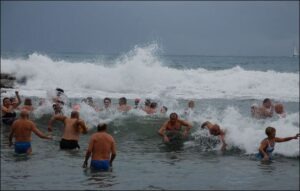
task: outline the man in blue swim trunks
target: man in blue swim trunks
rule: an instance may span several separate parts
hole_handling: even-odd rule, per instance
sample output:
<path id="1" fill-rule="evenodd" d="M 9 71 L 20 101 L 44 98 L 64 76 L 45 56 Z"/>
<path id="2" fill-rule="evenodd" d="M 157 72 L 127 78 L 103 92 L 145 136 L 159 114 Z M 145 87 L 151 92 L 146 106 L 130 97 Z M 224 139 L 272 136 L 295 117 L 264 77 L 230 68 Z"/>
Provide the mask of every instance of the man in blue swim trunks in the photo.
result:
<path id="1" fill-rule="evenodd" d="M 83 164 L 83 168 L 86 168 L 89 159 L 91 154 L 92 154 L 92 160 L 90 165 L 91 169 L 96 170 L 107 171 L 112 167 L 112 163 L 116 156 L 116 146 L 114 138 L 109 134 L 106 132 L 107 126 L 106 124 L 99 124 L 97 127 L 98 132 L 95 133 L 91 136 L 88 149 L 86 153 L 85 160 Z"/>
<path id="2" fill-rule="evenodd" d="M 31 120 L 29 120 L 29 114 L 27 110 L 22 110 L 20 114 L 20 118 L 15 121 L 12 125 L 11 128 L 11 132 L 9 136 L 9 146 L 11 146 L 13 137 L 15 137 L 15 152 L 19 154 L 25 153 L 29 153 L 28 154 L 32 152 L 31 145 L 31 133 L 33 132 L 38 136 L 41 138 L 46 139 L 51 139 L 53 138 L 47 136 L 41 132 Z"/>

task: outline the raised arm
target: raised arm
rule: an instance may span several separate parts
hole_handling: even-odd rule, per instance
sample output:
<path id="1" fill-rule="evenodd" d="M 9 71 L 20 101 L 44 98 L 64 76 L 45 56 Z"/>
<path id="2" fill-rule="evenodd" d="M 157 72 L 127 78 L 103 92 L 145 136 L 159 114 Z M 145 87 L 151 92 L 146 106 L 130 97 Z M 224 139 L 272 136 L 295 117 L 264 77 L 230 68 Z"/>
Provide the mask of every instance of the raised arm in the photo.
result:
<path id="1" fill-rule="evenodd" d="M 18 102 L 14 108 L 17 108 L 22 102 L 20 98 L 19 93 L 18 91 L 15 91 L 15 94 L 17 98 Z"/>
<path id="2" fill-rule="evenodd" d="M 64 121 L 66 118 L 67 117 L 59 114 L 58 114 L 56 115 L 55 115 L 49 120 L 48 125 L 48 132 L 51 132 L 52 130 L 52 123 L 56 120 L 64 122 Z"/>
<path id="3" fill-rule="evenodd" d="M 299 133 L 294 136 L 288 137 L 283 138 L 275 137 L 275 142 L 284 142 L 289 141 L 293 139 L 296 139 L 300 137 L 300 134 Z"/>

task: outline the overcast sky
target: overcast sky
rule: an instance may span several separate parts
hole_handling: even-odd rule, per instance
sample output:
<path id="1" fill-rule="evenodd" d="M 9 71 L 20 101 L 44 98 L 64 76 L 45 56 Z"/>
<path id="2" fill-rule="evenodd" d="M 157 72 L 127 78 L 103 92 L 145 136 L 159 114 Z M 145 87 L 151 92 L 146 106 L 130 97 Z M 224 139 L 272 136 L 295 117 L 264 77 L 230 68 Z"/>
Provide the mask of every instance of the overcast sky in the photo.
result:
<path id="1" fill-rule="evenodd" d="M 257 55 L 268 56 L 291 56 L 295 43 L 299 48 L 299 2 L 295 1 L 281 2 L 277 1 L 273 2 L 246 1 L 220 2 L 182 2 L 157 2 L 153 1 L 133 2 L 115 2 L 97 1 L 87 2 L 83 1 L 47 2 L 17 2 L 1 1 L 1 45 L 2 51 L 13 51 L 17 52 L 32 51 L 55 53 L 75 52 L 109 54 L 117 54 L 131 50 L 136 45 L 143 45 L 153 42 L 157 42 L 165 54 L 220 55 L 246 55 L 253 56 Z"/>

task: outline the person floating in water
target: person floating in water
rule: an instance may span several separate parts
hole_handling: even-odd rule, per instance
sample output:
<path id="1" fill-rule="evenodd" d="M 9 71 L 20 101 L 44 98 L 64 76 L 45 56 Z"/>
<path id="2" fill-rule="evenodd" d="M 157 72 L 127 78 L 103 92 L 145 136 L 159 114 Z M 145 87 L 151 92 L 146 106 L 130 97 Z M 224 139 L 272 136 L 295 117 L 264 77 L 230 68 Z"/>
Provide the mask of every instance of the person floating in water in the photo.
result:
<path id="1" fill-rule="evenodd" d="M 163 141 L 166 143 L 172 142 L 176 140 L 174 139 L 180 139 L 185 138 L 187 137 L 189 132 L 192 127 L 192 125 L 186 121 L 179 119 L 177 113 L 171 113 L 170 115 L 170 119 L 164 123 L 160 129 L 159 128 L 158 134 L 163 137 Z M 182 126 L 186 126 L 183 133 L 181 133 L 181 128 Z"/>
<path id="2" fill-rule="evenodd" d="M 221 150 L 223 151 L 225 150 L 227 145 L 225 141 L 225 131 L 221 129 L 219 125 L 217 124 L 212 124 L 211 122 L 207 121 L 205 122 L 201 125 L 202 130 L 203 128 L 207 128 L 209 130 L 210 134 L 214 136 L 218 136 L 220 140 L 222 143 L 222 145 Z"/>
<path id="3" fill-rule="evenodd" d="M 62 138 L 60 142 L 60 148 L 63 149 L 71 149 L 80 148 L 79 144 L 78 144 L 80 133 L 86 134 L 87 132 L 87 128 L 84 121 L 80 119 L 79 118 L 79 112 L 77 111 L 72 111 L 71 113 L 71 117 L 69 118 L 63 115 L 58 114 L 58 115 L 53 116 L 50 120 L 48 124 L 48 132 L 52 132 L 52 125 L 53 121 L 57 120 L 63 122 L 64 124 L 64 132 Z"/>
<path id="4" fill-rule="evenodd" d="M 267 138 L 266 138 L 261 141 L 259 149 L 259 153 L 256 155 L 258 159 L 267 160 L 271 160 L 272 158 L 272 153 L 274 150 L 275 146 L 275 142 L 285 142 L 289 141 L 293 139 L 298 139 L 300 136 L 300 134 L 299 133 L 294 136 L 282 138 L 276 137 L 276 129 L 273 127 L 267 127 L 265 130 L 265 132 L 267 136 Z"/>
<path id="5" fill-rule="evenodd" d="M 3 103 L 1 109 L 2 107 L 2 122 L 7 125 L 11 125 L 14 121 L 16 118 L 16 114 L 15 109 L 21 104 L 21 100 L 18 91 L 15 92 L 18 101 L 13 103 L 14 102 L 11 102 L 10 98 L 7 97 L 3 98 Z"/>
<path id="6" fill-rule="evenodd" d="M 90 165 L 91 169 L 95 170 L 99 170 L 108 171 L 112 165 L 114 158 L 115 160 L 116 154 L 116 144 L 114 139 L 111 135 L 106 132 L 107 128 L 107 124 L 99 124 L 97 127 L 98 132 L 94 133 L 91 137 L 89 143 L 88 149 L 86 153 L 85 159 L 82 167 L 85 168 L 87 167 L 88 161 L 91 155 L 92 155 L 92 159 Z"/>
<path id="7" fill-rule="evenodd" d="M 32 152 L 31 145 L 31 133 L 33 132 L 38 136 L 43 139 L 51 139 L 53 138 L 47 136 L 44 134 L 38 129 L 33 121 L 29 120 L 29 112 L 26 110 L 21 110 L 20 114 L 20 118 L 15 121 L 14 122 L 11 127 L 11 132 L 9 136 L 9 146 L 11 146 L 13 137 L 15 138 L 15 153 L 21 154 L 22 153 L 26 153 L 28 154 Z"/>

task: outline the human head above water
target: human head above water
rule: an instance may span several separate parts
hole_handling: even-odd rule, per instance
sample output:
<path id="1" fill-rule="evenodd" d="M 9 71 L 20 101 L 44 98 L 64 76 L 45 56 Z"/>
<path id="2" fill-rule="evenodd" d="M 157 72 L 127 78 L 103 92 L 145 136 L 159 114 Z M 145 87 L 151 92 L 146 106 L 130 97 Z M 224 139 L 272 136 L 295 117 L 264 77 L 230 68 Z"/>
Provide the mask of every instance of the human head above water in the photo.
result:
<path id="1" fill-rule="evenodd" d="M 276 130 L 274 127 L 267 127 L 265 130 L 266 135 L 269 137 L 270 137 L 274 136 L 275 138 Z"/>
<path id="2" fill-rule="evenodd" d="M 97 129 L 97 131 L 105 131 L 107 128 L 107 124 L 105 123 L 101 124 L 98 124 Z"/>
<path id="3" fill-rule="evenodd" d="M 272 105 L 271 99 L 267 98 L 266 97 L 263 101 L 263 106 L 267 108 L 270 108 Z"/>

